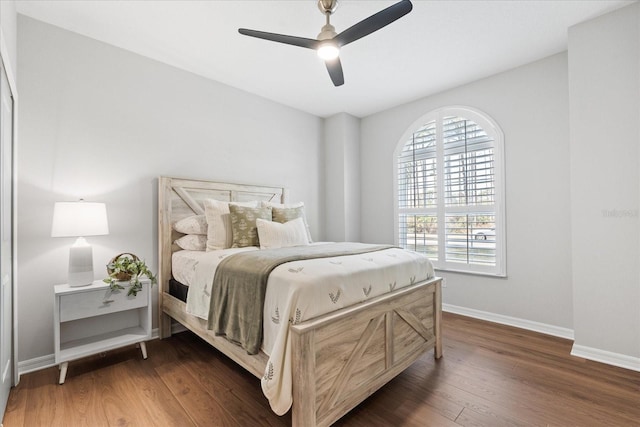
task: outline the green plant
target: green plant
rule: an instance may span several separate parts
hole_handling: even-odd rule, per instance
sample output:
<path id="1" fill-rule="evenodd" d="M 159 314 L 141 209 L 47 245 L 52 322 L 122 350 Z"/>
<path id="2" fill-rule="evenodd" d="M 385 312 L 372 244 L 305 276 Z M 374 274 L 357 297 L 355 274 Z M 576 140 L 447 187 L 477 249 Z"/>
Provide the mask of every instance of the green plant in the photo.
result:
<path id="1" fill-rule="evenodd" d="M 138 292 L 142 290 L 142 285 L 140 281 L 140 277 L 146 277 L 150 280 L 152 285 L 158 282 L 156 277 L 149 269 L 145 262 L 134 255 L 125 253 L 113 258 L 107 265 L 107 270 L 110 277 L 103 279 L 104 282 L 109 284 L 111 291 L 123 290 L 126 288 L 119 283 L 125 281 L 129 281 L 130 285 L 127 296 L 136 296 Z"/>

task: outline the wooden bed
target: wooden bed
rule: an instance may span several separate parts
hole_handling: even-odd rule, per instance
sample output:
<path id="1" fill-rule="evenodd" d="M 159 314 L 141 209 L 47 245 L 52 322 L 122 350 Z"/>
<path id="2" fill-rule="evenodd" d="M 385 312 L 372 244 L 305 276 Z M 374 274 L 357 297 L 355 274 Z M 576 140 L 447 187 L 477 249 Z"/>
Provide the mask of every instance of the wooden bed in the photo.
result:
<path id="1" fill-rule="evenodd" d="M 441 278 L 435 278 L 406 287 L 354 306 L 348 307 L 296 325 L 291 325 L 293 381 L 292 425 L 301 427 L 326 426 L 333 423 L 409 366 L 424 353 L 433 349 L 436 359 L 442 356 L 441 321 Z M 240 347 L 215 334 L 206 328 L 206 321 L 186 313 L 186 304 L 168 293 L 171 276 L 171 254 L 178 249 L 172 242 L 181 235 L 172 230 L 172 224 L 186 216 L 204 213 L 202 200 L 209 198 L 226 201 L 262 200 L 283 203 L 287 202 L 287 192 L 284 188 L 235 184 L 165 177 L 159 177 L 159 213 L 159 329 L 161 338 L 171 336 L 171 317 L 180 323 L 259 378 L 263 377 L 268 358 L 264 353 L 249 355 Z"/>

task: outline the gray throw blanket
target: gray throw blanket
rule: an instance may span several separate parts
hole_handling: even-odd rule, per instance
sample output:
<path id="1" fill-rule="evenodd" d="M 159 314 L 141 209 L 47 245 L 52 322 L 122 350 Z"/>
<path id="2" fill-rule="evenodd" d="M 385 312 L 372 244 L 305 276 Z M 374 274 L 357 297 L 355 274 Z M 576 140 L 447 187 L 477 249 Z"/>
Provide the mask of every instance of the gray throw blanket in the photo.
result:
<path id="1" fill-rule="evenodd" d="M 261 347 L 263 328 L 263 309 L 268 277 L 272 270 L 283 263 L 301 260 L 360 254 L 378 251 L 394 247 L 387 245 L 375 245 L 345 242 L 345 243 L 326 244 L 243 252 L 228 256 L 220 262 L 216 270 L 212 287 L 211 300 L 208 322 L 208 328 L 213 330 L 218 335 L 225 335 L 228 340 L 238 343 L 250 354 L 257 354 Z"/>

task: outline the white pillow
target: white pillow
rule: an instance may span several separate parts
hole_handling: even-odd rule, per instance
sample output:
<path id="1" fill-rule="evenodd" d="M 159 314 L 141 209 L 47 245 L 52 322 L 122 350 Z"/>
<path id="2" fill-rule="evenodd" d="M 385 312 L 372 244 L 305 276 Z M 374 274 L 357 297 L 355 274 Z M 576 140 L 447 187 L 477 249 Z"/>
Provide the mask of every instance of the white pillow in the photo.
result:
<path id="1" fill-rule="evenodd" d="M 261 201 L 261 207 L 271 207 L 272 209 L 289 210 L 289 209 L 293 210 L 300 211 L 306 228 L 308 240 L 309 244 L 313 242 L 311 235 L 310 230 L 306 217 L 304 202 L 300 202 L 287 204 L 283 204 L 265 201 Z M 282 223 L 282 220 L 278 221 L 276 218 L 276 214 L 274 211 L 273 219 L 274 221 Z M 295 218 L 289 217 L 288 220 L 291 220 Z"/>
<path id="2" fill-rule="evenodd" d="M 173 226 L 174 230 L 184 234 L 203 235 L 207 235 L 207 223 L 205 215 L 193 215 L 184 218 L 176 222 Z"/>
<path id="3" fill-rule="evenodd" d="M 181 248 L 185 250 L 201 251 L 205 251 L 206 248 L 207 236 L 202 234 L 188 234 L 174 241 L 175 245 L 176 244 Z"/>
<path id="4" fill-rule="evenodd" d="M 277 248 L 307 245 L 309 244 L 307 233 L 303 218 L 300 217 L 283 224 L 264 220 L 260 218 L 256 219 L 256 223 L 261 249 Z"/>
<path id="5" fill-rule="evenodd" d="M 230 203 L 241 206 L 252 207 L 258 207 L 258 201 L 245 202 L 241 203 L 220 201 L 213 199 L 205 199 L 204 204 L 206 220 L 208 225 L 207 230 L 207 237 L 206 250 L 209 251 L 231 248 L 233 242 L 233 238 L 229 207 Z"/>

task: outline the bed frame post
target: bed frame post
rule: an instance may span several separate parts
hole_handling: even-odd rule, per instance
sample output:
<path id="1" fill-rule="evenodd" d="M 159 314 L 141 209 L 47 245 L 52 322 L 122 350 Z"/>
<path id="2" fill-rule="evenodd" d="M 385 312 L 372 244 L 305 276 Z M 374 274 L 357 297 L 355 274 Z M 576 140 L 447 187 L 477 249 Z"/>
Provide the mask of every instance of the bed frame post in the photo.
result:
<path id="1" fill-rule="evenodd" d="M 169 293 L 169 281 L 171 277 L 171 239 L 161 239 L 160 236 L 171 236 L 171 178 L 165 177 L 160 177 L 158 183 L 159 188 L 158 195 L 158 224 L 159 230 L 158 234 L 159 238 L 158 247 L 159 251 L 158 296 L 158 329 L 160 338 L 166 338 L 171 336 L 171 318 L 163 312 L 163 296 L 165 292 Z"/>
<path id="2" fill-rule="evenodd" d="M 293 397 L 292 412 L 292 427 L 316 427 L 316 386 L 315 375 L 316 371 L 315 362 L 315 338 L 313 329 L 301 332 L 292 328 L 291 332 L 293 355 L 292 367 L 293 375 L 293 388 L 292 393 Z"/>
<path id="3" fill-rule="evenodd" d="M 442 289 L 441 291 L 442 280 L 436 282 L 434 297 L 434 326 L 435 336 L 436 340 L 434 350 L 434 355 L 435 359 L 441 358 L 443 354 L 442 343 L 442 297 L 441 299 Z"/>

